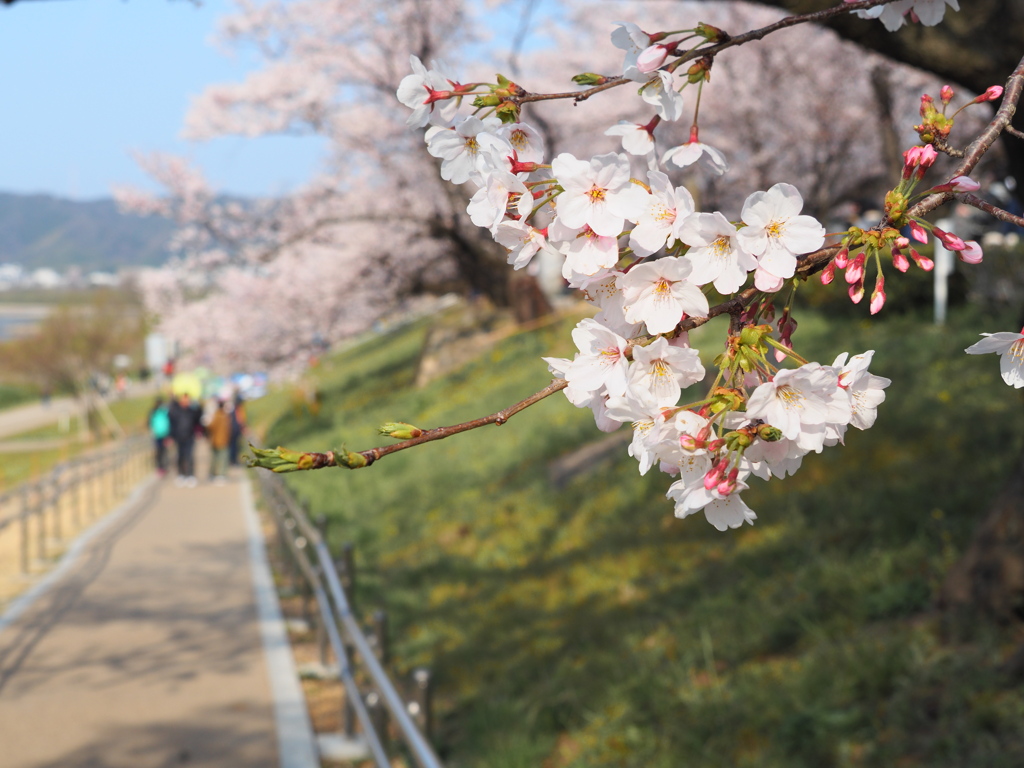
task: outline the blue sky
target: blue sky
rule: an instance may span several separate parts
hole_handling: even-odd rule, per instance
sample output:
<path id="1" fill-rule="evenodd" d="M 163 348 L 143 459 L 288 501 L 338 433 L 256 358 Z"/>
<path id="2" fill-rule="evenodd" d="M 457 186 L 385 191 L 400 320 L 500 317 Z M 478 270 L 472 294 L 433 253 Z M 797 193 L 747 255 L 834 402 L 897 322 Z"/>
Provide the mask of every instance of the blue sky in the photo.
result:
<path id="1" fill-rule="evenodd" d="M 197 145 L 178 138 L 190 97 L 199 94 L 207 84 L 241 79 L 254 61 L 226 56 L 210 42 L 218 19 L 232 9 L 228 0 L 203 0 L 201 7 L 182 0 L 24 0 L 0 8 L 0 116 L 0 191 L 26 193 L 41 192 L 80 199 L 106 197 L 114 184 L 148 185 L 131 158 L 131 150 L 176 152 L 196 159 L 219 189 L 240 194 L 274 194 L 307 177 L 322 152 L 317 140 L 285 137 L 256 140 L 228 138 Z"/>
<path id="2" fill-rule="evenodd" d="M 256 140 L 230 137 L 203 143 L 186 142 L 178 138 L 190 100 L 211 83 L 239 81 L 258 64 L 256 55 L 227 55 L 212 43 L 218 19 L 234 9 L 230 0 L 204 0 L 198 5 L 187 0 L 19 0 L 11 6 L 0 5 L 0 151 L 0 192 L 45 193 L 78 199 L 109 197 L 112 186 L 125 184 L 154 188 L 132 159 L 132 150 L 172 152 L 194 159 L 218 190 L 239 195 L 272 195 L 287 190 L 309 177 L 323 153 L 323 144 L 316 138 L 269 137 Z M 498 28 L 513 28 L 519 21 L 518 5 L 512 10 L 489 12 Z M 534 19 L 552 14 L 550 0 L 536 0 Z M 537 43 L 534 33 L 526 48 Z"/>

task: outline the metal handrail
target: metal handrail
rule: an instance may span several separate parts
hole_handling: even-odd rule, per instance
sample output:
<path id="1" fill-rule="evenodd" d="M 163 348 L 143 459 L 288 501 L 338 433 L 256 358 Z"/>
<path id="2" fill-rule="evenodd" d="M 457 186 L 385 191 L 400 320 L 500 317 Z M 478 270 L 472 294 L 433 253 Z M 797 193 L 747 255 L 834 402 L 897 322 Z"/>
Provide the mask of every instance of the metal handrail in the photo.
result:
<path id="1" fill-rule="evenodd" d="M 353 675 L 351 666 L 337 627 L 331 619 L 330 605 L 315 567 L 311 564 L 303 546 L 293 537 L 286 537 L 286 541 L 297 563 L 313 589 L 323 625 L 328 635 L 329 642 L 338 660 L 339 675 L 363 729 L 367 744 L 378 768 L 390 768 L 390 761 L 382 744 L 374 729 L 370 715 L 364 703 Z M 275 516 L 279 514 L 277 509 L 273 509 Z"/>
<path id="2" fill-rule="evenodd" d="M 285 537 L 315 595 L 321 615 L 333 612 L 335 621 L 323 620 L 341 671 L 351 679 L 351 686 L 355 688 L 347 653 L 337 631 L 337 624 L 342 627 L 416 763 L 421 768 L 444 768 L 431 746 L 407 711 L 405 702 L 374 653 L 374 648 L 360 626 L 347 597 L 329 550 L 320 533 L 297 502 L 287 492 L 276 475 L 262 473 L 263 485 L 279 499 L 296 525 L 303 541 L 299 543 L 293 535 Z M 346 690 L 358 716 L 375 761 L 378 757 L 370 739 L 380 745 L 380 740 L 368 719 L 369 715 L 357 688 L 351 692 L 346 681 Z M 315 566 L 306 553 L 309 543 L 316 556 Z M 278 506 L 271 503 L 273 514 L 280 520 Z M 324 592 L 321 574 L 327 585 L 328 595 Z M 391 764 L 386 761 L 380 768 Z"/>
<path id="3" fill-rule="evenodd" d="M 128 461 L 144 453 L 138 449 L 149 441 L 142 437 L 136 437 L 101 451 L 60 463 L 40 478 L 27 481 L 0 494 L 0 506 L 20 501 L 17 511 L 0 516 L 0 533 L 15 523 L 21 523 L 20 565 L 22 573 L 29 573 L 30 567 L 28 528 L 29 520 L 37 517 L 39 521 L 37 549 L 41 559 L 47 559 L 46 518 L 49 510 L 53 510 L 54 533 L 58 539 L 62 539 L 60 503 L 67 493 L 83 485 L 87 479 L 93 479 L 99 474 L 111 474 L 114 480 L 113 498 L 108 500 L 111 504 L 126 491 L 126 486 L 132 479 L 129 474 L 134 472 Z M 80 527 L 82 506 L 91 511 L 88 517 L 93 517 L 96 511 L 93 499 L 85 499 L 79 494 L 73 500 L 72 525 Z"/>

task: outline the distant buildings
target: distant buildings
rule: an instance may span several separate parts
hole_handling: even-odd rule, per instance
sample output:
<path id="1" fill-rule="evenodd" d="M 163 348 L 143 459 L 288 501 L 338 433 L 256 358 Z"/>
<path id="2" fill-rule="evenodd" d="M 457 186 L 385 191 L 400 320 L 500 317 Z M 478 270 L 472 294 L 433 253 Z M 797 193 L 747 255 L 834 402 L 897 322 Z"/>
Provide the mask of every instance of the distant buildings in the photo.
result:
<path id="1" fill-rule="evenodd" d="M 84 274 L 75 266 L 63 272 L 50 268 L 39 268 L 31 271 L 16 263 L 0 263 L 0 291 L 30 288 L 34 288 L 47 290 L 65 288 L 106 287 L 116 287 L 124 283 L 124 276 L 110 272 L 96 271 Z"/>

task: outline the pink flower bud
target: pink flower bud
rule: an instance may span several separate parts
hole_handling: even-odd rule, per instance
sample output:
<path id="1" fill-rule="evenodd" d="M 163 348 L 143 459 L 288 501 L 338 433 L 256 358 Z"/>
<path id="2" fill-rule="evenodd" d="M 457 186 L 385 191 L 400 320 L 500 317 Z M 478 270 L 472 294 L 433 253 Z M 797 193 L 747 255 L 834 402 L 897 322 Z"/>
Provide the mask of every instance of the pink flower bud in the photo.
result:
<path id="1" fill-rule="evenodd" d="M 668 49 L 675 46 L 670 45 L 658 44 L 647 48 L 637 57 L 637 67 L 640 72 L 647 73 L 652 72 L 660 68 L 664 63 L 668 55 Z"/>
<path id="2" fill-rule="evenodd" d="M 934 163 L 938 156 L 937 152 L 932 145 L 928 144 L 921 148 L 918 173 L 921 174 Z"/>
<path id="3" fill-rule="evenodd" d="M 945 248 L 952 251 L 962 251 L 966 246 L 963 240 L 954 234 L 942 230 L 937 227 L 933 227 L 933 234 L 938 238 Z"/>
<path id="4" fill-rule="evenodd" d="M 881 310 L 885 303 L 886 299 L 886 295 L 884 289 L 884 276 L 879 272 L 876 282 L 874 290 L 871 296 L 869 310 L 872 315 L 876 314 Z"/>
<path id="5" fill-rule="evenodd" d="M 704 475 L 703 484 L 706 490 L 712 490 L 721 482 L 726 465 L 723 459 L 714 464 L 710 470 Z"/>
<path id="6" fill-rule="evenodd" d="M 855 284 L 850 286 L 848 293 L 849 297 L 854 304 L 858 304 L 863 298 L 865 291 L 863 278 Z"/>
<path id="7" fill-rule="evenodd" d="M 845 273 L 845 279 L 847 283 L 852 284 L 862 281 L 864 276 L 865 256 L 861 251 L 848 266 Z"/>
<path id="8" fill-rule="evenodd" d="M 915 240 L 923 244 L 927 244 L 928 240 L 928 235 L 927 230 L 916 221 L 911 221 L 909 225 L 911 232 L 911 237 Z"/>
<path id="9" fill-rule="evenodd" d="M 689 451 L 695 451 L 703 446 L 703 441 L 699 441 L 691 435 L 684 434 L 679 437 L 680 448 Z"/>
<path id="10" fill-rule="evenodd" d="M 717 485 L 716 490 L 721 496 L 727 496 L 736 490 L 738 474 L 738 468 L 735 468 L 729 472 L 728 476 Z"/>
<path id="11" fill-rule="evenodd" d="M 537 163 L 533 162 L 520 162 L 517 157 L 514 155 L 510 158 L 512 159 L 510 172 L 514 174 L 525 173 L 531 173 L 537 170 Z M 543 195 L 543 190 L 537 190 L 533 193 L 536 199 L 538 191 Z"/>
<path id="12" fill-rule="evenodd" d="M 943 85 L 940 90 L 940 99 L 944 105 L 948 105 L 952 99 L 954 94 L 953 89 L 948 85 Z"/>
<path id="13" fill-rule="evenodd" d="M 834 262 L 837 268 L 844 269 L 847 267 L 848 263 L 849 249 L 844 248 L 838 252 L 835 257 Z"/>
<path id="14" fill-rule="evenodd" d="M 990 86 L 985 92 L 974 99 L 972 103 L 982 103 L 999 99 L 1002 95 L 1004 90 L 1002 86 Z"/>
<path id="15" fill-rule="evenodd" d="M 981 263 L 983 255 L 982 250 L 979 243 L 975 241 L 965 241 L 965 248 L 958 252 L 958 256 L 961 261 L 970 264 L 976 264 Z"/>
<path id="16" fill-rule="evenodd" d="M 912 259 L 918 267 L 925 271 L 931 271 L 934 267 L 934 262 L 930 259 L 923 256 L 913 248 L 909 249 Z"/>
<path id="17" fill-rule="evenodd" d="M 894 247 L 892 250 L 893 264 L 896 269 L 902 273 L 908 272 L 909 266 L 909 261 L 902 251 Z"/>
<path id="18" fill-rule="evenodd" d="M 827 285 L 833 281 L 835 272 L 837 266 L 835 261 L 833 259 L 825 268 L 821 273 L 820 279 L 822 284 Z"/>
<path id="19" fill-rule="evenodd" d="M 980 184 L 976 181 L 966 176 L 955 176 L 949 183 L 954 191 L 961 192 L 971 192 L 980 189 Z"/>
<path id="20" fill-rule="evenodd" d="M 910 148 L 903 153 L 904 161 L 904 167 L 902 173 L 902 179 L 909 179 L 912 175 L 920 160 L 920 152 L 922 148 L 918 145 Z"/>

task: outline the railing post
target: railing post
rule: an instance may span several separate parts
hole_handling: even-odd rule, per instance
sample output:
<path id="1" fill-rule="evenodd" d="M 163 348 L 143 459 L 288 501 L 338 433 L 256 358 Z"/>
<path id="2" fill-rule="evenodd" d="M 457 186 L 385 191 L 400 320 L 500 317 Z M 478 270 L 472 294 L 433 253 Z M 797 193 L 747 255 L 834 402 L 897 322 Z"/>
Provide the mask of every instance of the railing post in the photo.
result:
<path id="1" fill-rule="evenodd" d="M 383 666 L 387 666 L 389 658 L 388 619 L 386 611 L 380 609 L 373 612 L 372 619 L 373 633 L 368 637 L 374 654 Z M 378 700 L 376 709 L 370 711 L 373 716 L 374 727 L 383 742 L 387 731 L 388 723 L 388 714 L 383 702 Z M 369 705 L 369 696 L 376 696 L 376 693 L 372 693 L 366 698 Z"/>
<path id="2" fill-rule="evenodd" d="M 81 475 L 80 474 L 81 462 L 77 460 L 70 465 L 69 484 L 68 494 L 72 521 L 76 531 L 83 527 L 80 505 L 80 496 L 79 492 Z"/>
<path id="3" fill-rule="evenodd" d="M 413 670 L 412 677 L 412 699 L 408 704 L 408 712 L 415 720 L 421 731 L 428 740 L 431 738 L 432 724 L 432 693 L 433 683 L 431 669 L 420 667 Z"/>
<path id="4" fill-rule="evenodd" d="M 375 690 L 371 690 L 365 697 L 365 701 L 373 727 L 381 743 L 386 749 L 388 741 L 387 732 L 387 712 L 383 701 L 380 696 Z"/>
<path id="5" fill-rule="evenodd" d="M 388 617 L 385 610 L 375 610 L 372 617 L 373 627 L 373 633 L 370 638 L 373 645 L 375 655 L 384 667 L 389 663 L 390 653 L 388 631 Z"/>
<path id="6" fill-rule="evenodd" d="M 340 577 L 342 587 L 348 600 L 351 611 L 356 614 L 356 569 L 354 555 L 354 547 L 352 542 L 347 542 L 343 545 L 341 559 L 337 565 Z"/>
<path id="7" fill-rule="evenodd" d="M 41 480 L 33 484 L 35 492 L 34 514 L 38 519 L 37 542 L 37 556 L 39 560 L 45 562 L 47 553 L 46 538 L 45 509 L 45 502 Z"/>
<path id="8" fill-rule="evenodd" d="M 29 513 L 28 489 L 27 485 L 22 487 L 20 495 L 21 507 L 21 515 L 20 524 L 21 538 L 20 547 L 21 553 L 20 557 L 22 574 L 26 575 L 30 572 L 29 537 Z"/>
<path id="9" fill-rule="evenodd" d="M 355 730 L 356 718 L 355 709 L 346 691 L 344 698 L 343 717 L 343 729 L 346 737 L 351 738 L 355 736 Z M 355 648 L 347 641 L 344 645 L 345 654 L 350 663 L 355 657 Z"/>
<path id="10" fill-rule="evenodd" d="M 321 612 L 318 611 L 316 622 L 316 636 L 319 662 L 326 669 L 328 654 L 328 638 L 327 629 Z M 323 581 L 323 568 L 319 564 L 315 566 L 315 572 L 319 580 Z"/>
<path id="11" fill-rule="evenodd" d="M 58 541 L 63 541 L 63 530 L 60 503 L 61 494 L 60 489 L 61 476 L 63 469 L 59 464 L 49 476 L 49 480 L 47 484 L 49 487 L 49 496 L 54 519 L 53 532 L 54 538 Z"/>
<path id="12" fill-rule="evenodd" d="M 99 513 L 98 511 L 100 504 L 99 495 L 101 486 L 100 482 L 99 464 L 99 460 L 95 457 L 90 460 L 90 474 L 89 505 L 90 520 L 95 520 Z"/>

